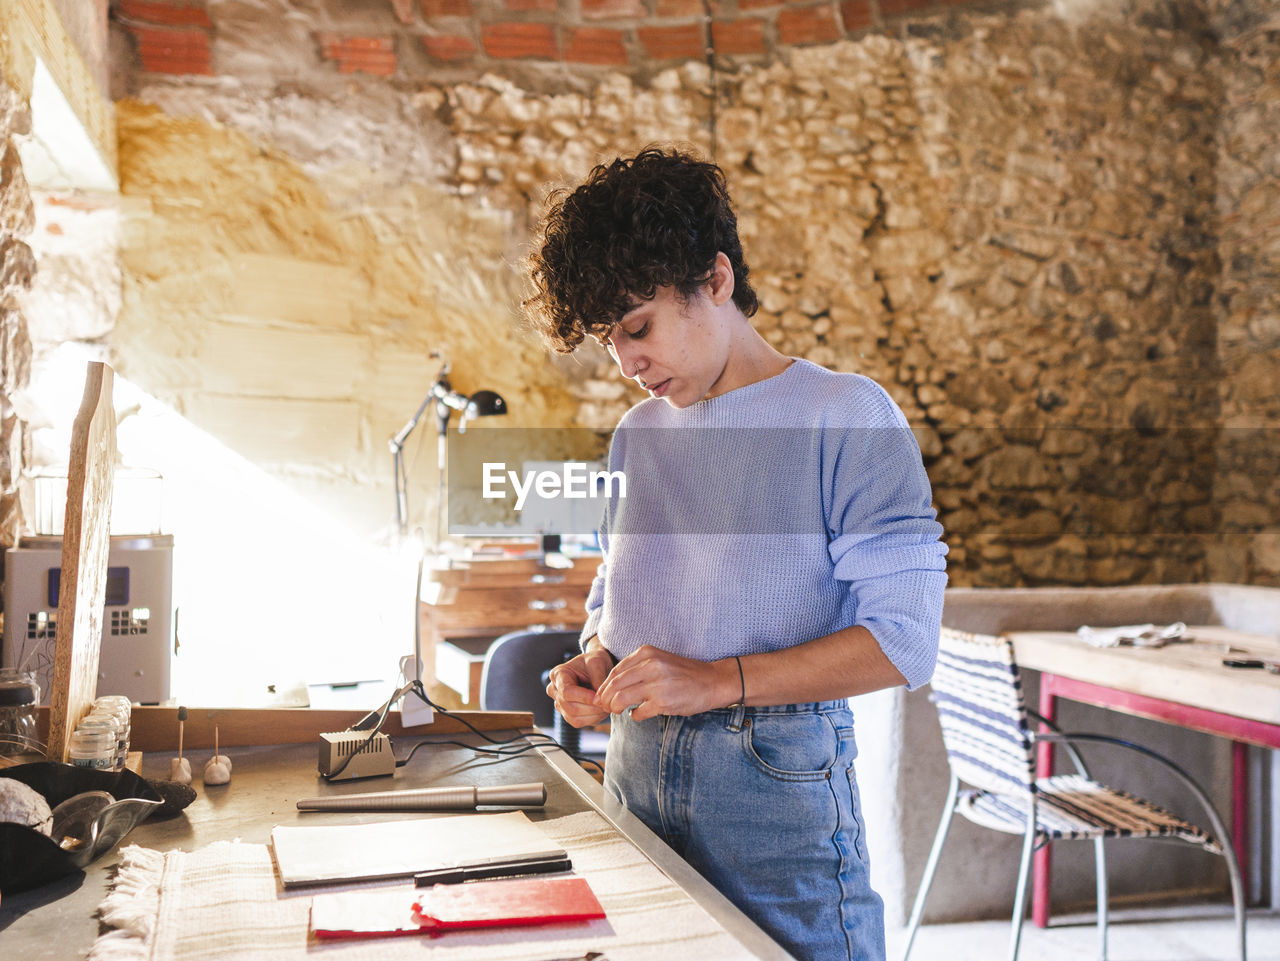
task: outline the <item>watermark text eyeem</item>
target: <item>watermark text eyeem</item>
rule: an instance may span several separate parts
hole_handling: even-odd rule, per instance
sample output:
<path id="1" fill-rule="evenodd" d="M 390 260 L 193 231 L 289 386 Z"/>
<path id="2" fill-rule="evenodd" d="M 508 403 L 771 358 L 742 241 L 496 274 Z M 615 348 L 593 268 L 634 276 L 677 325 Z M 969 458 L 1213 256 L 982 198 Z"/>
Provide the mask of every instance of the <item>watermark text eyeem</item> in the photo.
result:
<path id="1" fill-rule="evenodd" d="M 627 482 L 623 471 L 590 471 L 584 462 L 565 462 L 559 471 L 551 470 L 528 471 L 521 473 L 508 469 L 505 462 L 483 462 L 482 496 L 487 499 L 504 499 L 508 496 L 506 488 L 509 482 L 516 495 L 514 509 L 521 512 L 531 491 L 546 499 L 560 498 L 569 499 L 606 498 L 614 496 L 625 499 Z"/>

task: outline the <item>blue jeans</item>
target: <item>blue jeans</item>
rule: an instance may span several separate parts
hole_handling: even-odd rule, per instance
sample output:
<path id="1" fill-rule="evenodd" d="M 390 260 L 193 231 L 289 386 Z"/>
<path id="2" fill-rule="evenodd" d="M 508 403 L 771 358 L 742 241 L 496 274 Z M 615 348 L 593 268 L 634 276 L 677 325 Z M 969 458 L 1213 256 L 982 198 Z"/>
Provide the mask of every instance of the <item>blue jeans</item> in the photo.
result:
<path id="1" fill-rule="evenodd" d="M 853 763 L 856 753 L 852 713 L 844 701 L 769 707 L 720 709 L 689 717 L 662 716 L 635 723 L 627 714 L 613 715 L 604 786 L 747 915 L 800 961 L 882 961 L 885 953 L 882 899 L 870 888 L 868 858 Z"/>

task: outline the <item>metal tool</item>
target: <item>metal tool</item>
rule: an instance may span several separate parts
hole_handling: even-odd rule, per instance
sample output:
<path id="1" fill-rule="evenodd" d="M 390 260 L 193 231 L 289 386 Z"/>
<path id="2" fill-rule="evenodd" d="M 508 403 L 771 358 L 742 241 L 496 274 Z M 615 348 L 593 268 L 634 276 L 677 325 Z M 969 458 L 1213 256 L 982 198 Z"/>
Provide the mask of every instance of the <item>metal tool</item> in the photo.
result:
<path id="1" fill-rule="evenodd" d="M 1251 658 L 1224 658 L 1221 664 L 1225 667 L 1244 669 L 1264 669 L 1270 673 L 1280 675 L 1280 661 Z"/>
<path id="2" fill-rule="evenodd" d="M 470 810 L 482 805 L 505 806 L 543 806 L 546 801 L 546 786 L 540 782 L 486 787 L 467 786 L 445 787 L 327 796 L 299 799 L 296 809 L 304 811 L 396 811 Z"/>

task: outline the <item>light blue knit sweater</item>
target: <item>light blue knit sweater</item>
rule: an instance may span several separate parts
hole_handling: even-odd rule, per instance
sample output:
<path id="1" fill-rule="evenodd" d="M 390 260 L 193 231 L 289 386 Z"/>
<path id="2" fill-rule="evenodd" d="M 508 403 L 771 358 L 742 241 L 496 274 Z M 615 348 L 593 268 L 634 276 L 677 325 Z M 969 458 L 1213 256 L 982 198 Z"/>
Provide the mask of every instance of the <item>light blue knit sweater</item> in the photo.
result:
<path id="1" fill-rule="evenodd" d="M 775 376 L 679 410 L 658 399 L 645 400 L 625 414 L 613 436 L 609 469 L 627 475 L 626 496 L 608 502 L 601 531 L 602 563 L 588 598 L 584 640 L 595 634 L 618 659 L 647 643 L 681 655 L 706 660 L 783 649 L 857 624 L 867 628 L 913 689 L 929 681 L 934 669 L 946 576 L 943 543 L 919 449 L 901 411 L 881 387 L 864 376 L 831 372 L 802 359 Z"/>

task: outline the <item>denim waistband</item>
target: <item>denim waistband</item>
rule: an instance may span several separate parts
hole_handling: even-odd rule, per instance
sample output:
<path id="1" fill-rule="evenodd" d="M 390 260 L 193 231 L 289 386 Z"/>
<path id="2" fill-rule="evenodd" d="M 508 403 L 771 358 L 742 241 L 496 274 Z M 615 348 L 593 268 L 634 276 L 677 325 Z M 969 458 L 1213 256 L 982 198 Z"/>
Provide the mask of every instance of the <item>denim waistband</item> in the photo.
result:
<path id="1" fill-rule="evenodd" d="M 840 699 L 827 701 L 763 706 L 728 707 L 709 710 L 703 713 L 710 714 L 732 714 L 742 710 L 744 716 L 767 714 L 815 714 L 826 713 L 849 709 L 848 699 Z"/>

